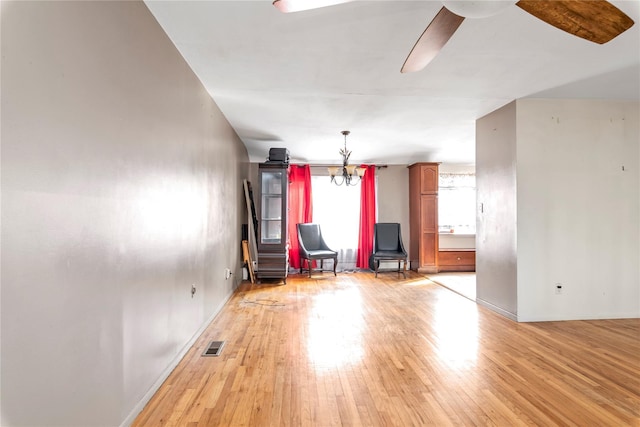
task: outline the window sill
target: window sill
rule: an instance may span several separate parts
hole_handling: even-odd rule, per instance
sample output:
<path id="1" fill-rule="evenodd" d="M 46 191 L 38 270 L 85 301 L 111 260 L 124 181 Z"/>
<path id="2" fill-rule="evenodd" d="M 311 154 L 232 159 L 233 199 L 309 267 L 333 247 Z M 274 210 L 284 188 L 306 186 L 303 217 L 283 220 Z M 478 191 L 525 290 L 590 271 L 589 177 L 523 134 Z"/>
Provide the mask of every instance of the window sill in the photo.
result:
<path id="1" fill-rule="evenodd" d="M 477 250 L 474 248 L 439 248 L 439 252 L 474 252 Z"/>
<path id="2" fill-rule="evenodd" d="M 437 233 L 441 236 L 445 236 L 464 237 L 475 237 L 476 234 L 474 233 L 460 233 L 442 232 Z"/>

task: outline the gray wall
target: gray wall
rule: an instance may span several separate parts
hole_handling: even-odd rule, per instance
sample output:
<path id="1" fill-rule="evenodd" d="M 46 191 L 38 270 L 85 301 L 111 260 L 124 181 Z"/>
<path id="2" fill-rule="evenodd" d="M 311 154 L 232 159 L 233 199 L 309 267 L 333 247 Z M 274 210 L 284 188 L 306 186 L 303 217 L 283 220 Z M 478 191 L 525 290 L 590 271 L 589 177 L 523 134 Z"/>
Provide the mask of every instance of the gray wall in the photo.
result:
<path id="1" fill-rule="evenodd" d="M 407 251 L 409 248 L 409 222 L 408 187 L 408 169 L 406 165 L 390 165 L 376 171 L 378 178 L 377 200 L 378 206 L 378 222 L 396 222 L 400 223 L 403 236 L 403 242 Z M 259 163 L 251 163 L 249 167 L 249 178 L 255 189 L 258 184 L 258 167 Z M 311 172 L 315 174 L 321 174 L 326 173 L 326 167 L 317 167 Z"/>
<path id="2" fill-rule="evenodd" d="M 497 311 L 513 319 L 517 316 L 517 262 L 516 231 L 517 224 L 516 175 L 516 104 L 514 102 L 476 121 L 476 185 L 477 189 L 476 258 L 476 301 Z"/>
<path id="3" fill-rule="evenodd" d="M 378 175 L 378 222 L 396 222 L 401 224 L 401 228 L 404 247 L 408 251 L 410 247 L 409 206 L 409 178 L 408 167 L 405 165 L 390 165 L 386 168 L 382 168 L 377 171 Z"/>
<path id="4" fill-rule="evenodd" d="M 230 296 L 240 275 L 240 230 L 245 214 L 241 180 L 246 176 L 248 157 L 244 146 L 142 2 L 2 2 L 1 19 L 2 152 L 1 307 L 1 426 L 115 426 L 129 422 L 195 337 Z M 235 273 L 231 280 L 224 280 L 224 268 L 231 268 Z M 190 291 L 192 284 L 198 289 L 192 299 Z"/>

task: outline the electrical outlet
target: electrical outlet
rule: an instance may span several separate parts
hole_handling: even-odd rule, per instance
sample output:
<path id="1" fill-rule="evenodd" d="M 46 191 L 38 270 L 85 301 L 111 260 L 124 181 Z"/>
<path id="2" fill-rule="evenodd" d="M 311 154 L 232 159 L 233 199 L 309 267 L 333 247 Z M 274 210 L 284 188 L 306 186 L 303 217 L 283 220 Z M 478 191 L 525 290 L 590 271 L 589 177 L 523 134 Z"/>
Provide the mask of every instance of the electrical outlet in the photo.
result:
<path id="1" fill-rule="evenodd" d="M 191 297 L 193 298 L 196 292 L 196 289 L 195 284 L 192 284 L 191 289 Z"/>
<path id="2" fill-rule="evenodd" d="M 555 294 L 562 294 L 563 292 L 563 284 L 561 283 L 556 283 L 555 286 Z"/>
<path id="3" fill-rule="evenodd" d="M 230 269 L 228 268 L 226 268 L 225 271 L 225 280 L 228 280 L 231 276 L 232 274 Z"/>

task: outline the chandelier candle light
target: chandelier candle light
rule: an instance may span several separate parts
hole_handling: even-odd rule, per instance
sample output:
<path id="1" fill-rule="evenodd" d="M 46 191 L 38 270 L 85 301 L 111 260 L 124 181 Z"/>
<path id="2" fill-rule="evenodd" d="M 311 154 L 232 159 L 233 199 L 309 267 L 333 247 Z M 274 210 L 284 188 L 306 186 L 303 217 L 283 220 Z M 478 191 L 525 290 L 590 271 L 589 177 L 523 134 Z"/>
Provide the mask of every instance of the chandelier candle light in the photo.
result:
<path id="1" fill-rule="evenodd" d="M 346 143 L 346 139 L 350 132 L 351 131 L 345 130 L 341 132 L 344 136 L 344 147 L 339 152 L 343 159 L 342 171 L 338 166 L 327 167 L 332 182 L 339 186 L 343 184 L 350 186 L 354 186 L 358 184 L 366 170 L 355 165 L 349 165 L 349 158 L 352 152 L 347 150 Z"/>

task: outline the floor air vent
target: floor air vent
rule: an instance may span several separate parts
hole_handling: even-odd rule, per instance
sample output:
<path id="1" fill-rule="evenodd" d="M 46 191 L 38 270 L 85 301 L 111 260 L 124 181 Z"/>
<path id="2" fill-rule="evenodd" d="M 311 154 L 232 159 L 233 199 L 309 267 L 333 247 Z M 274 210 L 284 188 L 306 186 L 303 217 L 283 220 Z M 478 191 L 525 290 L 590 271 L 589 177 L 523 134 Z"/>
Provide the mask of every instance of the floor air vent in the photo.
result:
<path id="1" fill-rule="evenodd" d="M 224 345 L 224 341 L 211 341 L 203 353 L 202 356 L 219 356 Z"/>

